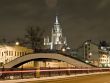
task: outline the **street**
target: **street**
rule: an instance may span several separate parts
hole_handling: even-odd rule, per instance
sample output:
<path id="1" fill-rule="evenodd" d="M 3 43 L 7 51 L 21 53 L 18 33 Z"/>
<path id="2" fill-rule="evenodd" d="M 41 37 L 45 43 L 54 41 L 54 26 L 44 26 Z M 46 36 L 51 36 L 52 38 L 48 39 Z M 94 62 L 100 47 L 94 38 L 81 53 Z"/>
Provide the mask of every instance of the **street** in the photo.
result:
<path id="1" fill-rule="evenodd" d="M 94 75 L 88 76 L 90 75 L 82 76 L 74 77 L 66 78 L 64 79 L 65 78 L 52 80 L 38 81 L 34 81 L 22 82 L 25 83 L 110 83 L 110 74 L 100 74 L 98 75 Z"/>

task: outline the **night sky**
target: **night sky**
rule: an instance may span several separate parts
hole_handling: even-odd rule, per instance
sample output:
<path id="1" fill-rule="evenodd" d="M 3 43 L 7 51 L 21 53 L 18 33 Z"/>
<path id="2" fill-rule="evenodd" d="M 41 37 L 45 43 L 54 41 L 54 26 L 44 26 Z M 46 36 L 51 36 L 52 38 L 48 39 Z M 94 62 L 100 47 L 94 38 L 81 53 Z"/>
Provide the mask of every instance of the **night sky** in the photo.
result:
<path id="1" fill-rule="evenodd" d="M 32 25 L 33 26 L 40 26 L 40 27 L 45 29 L 47 32 L 51 31 L 51 27 L 52 28 L 55 21 L 55 19 L 56 13 L 59 17 L 59 20 L 61 24 L 61 26 L 63 30 L 63 36 L 64 34 L 67 38 L 67 41 L 70 47 L 75 48 L 79 46 L 83 41 L 88 40 L 96 41 L 97 42 L 101 40 L 105 40 L 109 42 L 110 42 L 110 0 L 0 0 L 0 38 L 4 37 L 10 40 L 12 40 L 18 37 L 23 37 L 23 36 L 25 33 L 25 28 Z"/>

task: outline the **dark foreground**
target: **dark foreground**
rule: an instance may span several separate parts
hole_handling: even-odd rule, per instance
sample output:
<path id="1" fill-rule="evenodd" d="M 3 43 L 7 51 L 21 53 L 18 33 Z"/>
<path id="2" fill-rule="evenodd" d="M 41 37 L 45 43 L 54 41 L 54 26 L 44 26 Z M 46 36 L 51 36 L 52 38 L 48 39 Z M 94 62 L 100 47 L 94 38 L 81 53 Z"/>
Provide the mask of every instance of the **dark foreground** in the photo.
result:
<path id="1" fill-rule="evenodd" d="M 52 80 L 39 81 L 35 81 L 21 82 L 24 83 L 110 83 L 110 73 L 108 74 L 104 74 L 94 75 L 88 76 L 90 75 L 82 76 L 75 77 L 65 78 Z"/>

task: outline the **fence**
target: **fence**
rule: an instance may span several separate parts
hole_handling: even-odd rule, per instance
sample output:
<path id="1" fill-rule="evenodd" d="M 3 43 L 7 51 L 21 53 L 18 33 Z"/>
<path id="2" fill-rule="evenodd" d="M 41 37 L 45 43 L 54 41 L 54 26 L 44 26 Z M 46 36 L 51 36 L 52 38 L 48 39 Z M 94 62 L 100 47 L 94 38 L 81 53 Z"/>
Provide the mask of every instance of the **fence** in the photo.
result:
<path id="1" fill-rule="evenodd" d="M 5 69 L 1 68 L 3 69 L 0 69 L 0 80 L 4 80 L 15 79 L 20 79 L 33 78 L 48 77 L 56 76 L 69 75 L 80 74 L 87 73 L 102 72 L 109 72 L 110 70 L 110 68 L 38 68 L 34 69 L 36 68 L 32 69 L 24 69 L 20 68 L 22 69 L 18 68 Z"/>

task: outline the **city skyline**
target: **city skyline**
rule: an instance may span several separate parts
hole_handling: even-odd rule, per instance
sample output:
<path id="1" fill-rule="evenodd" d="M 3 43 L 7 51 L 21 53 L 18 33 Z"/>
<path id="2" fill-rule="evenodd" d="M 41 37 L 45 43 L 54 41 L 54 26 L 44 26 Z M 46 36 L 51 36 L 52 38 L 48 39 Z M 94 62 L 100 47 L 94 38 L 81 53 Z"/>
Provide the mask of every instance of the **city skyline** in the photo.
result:
<path id="1" fill-rule="evenodd" d="M 110 5 L 109 7 L 110 1 L 108 0 L 68 0 L 70 1 L 64 0 L 59 0 L 61 1 L 55 0 L 30 0 L 21 0 L 23 1 L 15 0 L 1 0 L 0 3 L 0 10 L 1 8 L 0 15 L 0 38 L 4 37 L 11 40 L 16 38 L 19 37 L 23 37 L 23 36 L 25 33 L 25 28 L 29 26 L 30 25 L 35 26 L 39 26 L 42 28 L 46 29 L 46 31 L 51 31 L 52 28 L 54 24 L 56 14 L 56 10 L 57 11 L 61 25 L 62 29 L 63 29 L 63 33 L 67 38 L 68 43 L 71 48 L 75 48 L 79 46 L 81 43 L 82 42 L 89 39 L 96 41 L 104 40 L 109 41 L 110 41 L 109 36 L 109 31 L 110 23 L 109 25 L 110 17 L 110 11 L 109 13 Z"/>

